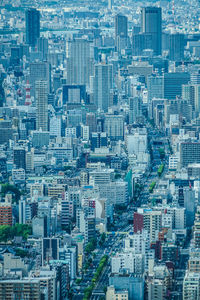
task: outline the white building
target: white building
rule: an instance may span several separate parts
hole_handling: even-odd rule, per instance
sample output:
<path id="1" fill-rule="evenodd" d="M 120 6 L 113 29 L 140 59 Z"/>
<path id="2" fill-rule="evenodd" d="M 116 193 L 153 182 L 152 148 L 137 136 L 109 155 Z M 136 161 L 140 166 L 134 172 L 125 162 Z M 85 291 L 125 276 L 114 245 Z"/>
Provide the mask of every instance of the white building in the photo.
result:
<path id="1" fill-rule="evenodd" d="M 144 270 L 144 255 L 140 254 L 135 254 L 132 252 L 126 252 L 124 253 L 120 253 L 115 256 L 111 258 L 111 272 L 114 273 L 119 273 L 121 269 L 127 269 L 131 272 L 129 273 L 141 274 L 139 275 L 143 274 Z"/>
<path id="2" fill-rule="evenodd" d="M 147 132 L 143 130 L 139 130 L 138 132 L 133 132 L 135 133 L 126 136 L 126 140 L 128 153 L 130 156 L 130 154 L 134 154 L 138 155 L 140 153 L 145 153 L 147 150 Z"/>
<path id="3" fill-rule="evenodd" d="M 187 270 L 185 277 L 184 276 L 183 287 L 183 300 L 189 300 L 193 299 L 197 300 L 200 299 L 200 273 L 192 272 L 188 272 Z"/>
<path id="4" fill-rule="evenodd" d="M 12 179 L 14 183 L 24 182 L 25 180 L 25 170 L 21 168 L 19 169 L 13 169 L 12 172 Z"/>
<path id="5" fill-rule="evenodd" d="M 53 136 L 61 136 L 61 119 L 56 117 L 57 116 L 54 116 L 50 118 L 50 135 Z"/>

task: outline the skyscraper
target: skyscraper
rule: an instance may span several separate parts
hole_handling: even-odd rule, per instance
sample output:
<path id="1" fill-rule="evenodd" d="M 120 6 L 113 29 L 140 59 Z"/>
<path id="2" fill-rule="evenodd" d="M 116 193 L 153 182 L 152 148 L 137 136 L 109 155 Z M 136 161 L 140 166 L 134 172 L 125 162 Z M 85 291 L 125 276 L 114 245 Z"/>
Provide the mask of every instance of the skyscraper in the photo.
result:
<path id="1" fill-rule="evenodd" d="M 173 34 L 169 35 L 169 59 L 175 61 L 179 61 L 183 59 L 184 57 L 184 35 L 179 33 L 175 33 L 177 34 Z"/>
<path id="2" fill-rule="evenodd" d="M 128 36 L 127 18 L 127 17 L 120 14 L 117 14 L 115 17 L 115 38 L 117 38 L 117 36 L 126 37 Z"/>
<path id="3" fill-rule="evenodd" d="M 42 131 L 48 131 L 48 99 L 47 82 L 43 80 L 39 80 L 41 81 L 36 81 L 35 85 L 36 93 L 36 126 L 37 130 L 42 129 Z"/>
<path id="4" fill-rule="evenodd" d="M 26 152 L 24 148 L 20 147 L 15 147 L 13 150 L 13 161 L 16 168 L 17 169 L 21 168 L 26 169 Z"/>
<path id="5" fill-rule="evenodd" d="M 47 90 L 49 94 L 51 91 L 51 65 L 47 62 L 35 62 L 30 64 L 30 78 L 31 92 L 35 93 L 35 85 L 36 81 L 41 80 L 45 80 L 47 83 Z"/>
<path id="6" fill-rule="evenodd" d="M 98 108 L 106 112 L 108 111 L 108 107 L 112 105 L 112 98 L 113 78 L 113 69 L 111 64 L 97 64 L 95 65 L 94 74 L 93 88 L 94 98 L 94 102 Z"/>
<path id="7" fill-rule="evenodd" d="M 188 100 L 189 102 L 192 106 L 193 110 L 195 110 L 198 114 L 200 111 L 200 84 L 188 84 L 186 85 L 182 85 L 182 98 Z"/>
<path id="8" fill-rule="evenodd" d="M 137 118 L 142 115 L 141 112 L 142 112 L 141 107 L 142 107 L 142 103 L 141 98 L 137 97 L 130 97 L 129 100 L 129 124 L 132 124 L 137 122 Z"/>
<path id="9" fill-rule="evenodd" d="M 94 53 L 93 46 L 91 42 L 85 39 L 79 38 L 77 38 L 72 40 L 68 40 L 66 46 L 67 68 L 67 83 L 70 84 L 74 84 L 90 86 L 89 85 L 90 76 L 93 74 L 93 67 Z"/>
<path id="10" fill-rule="evenodd" d="M 155 7 L 144 7 L 143 9 L 142 7 L 141 26 L 142 33 L 150 33 L 152 36 L 152 46 L 155 55 L 161 55 L 162 53 L 162 13 L 161 8 Z"/>
<path id="11" fill-rule="evenodd" d="M 177 96 L 181 96 L 182 92 L 182 85 L 184 84 L 188 84 L 188 83 L 190 79 L 190 74 L 186 72 L 177 72 L 173 73 L 165 73 L 164 76 L 164 98 L 167 99 L 176 99 Z"/>
<path id="12" fill-rule="evenodd" d="M 37 10 L 32 8 L 27 10 L 25 15 L 26 31 L 26 43 L 29 45 L 34 47 L 36 44 L 37 40 L 40 36 L 40 12 Z"/>
<path id="13" fill-rule="evenodd" d="M 113 2 L 113 0 L 108 0 L 108 9 L 111 10 L 112 10 Z"/>
<path id="14" fill-rule="evenodd" d="M 151 74 L 153 75 L 148 76 L 147 80 L 148 96 L 148 101 L 150 101 L 154 98 L 160 99 L 164 98 L 164 77 L 162 76 L 156 76 L 155 74 Z"/>
<path id="15" fill-rule="evenodd" d="M 125 48 L 127 44 L 128 32 L 128 21 L 127 17 L 120 14 L 117 14 L 115 17 L 115 46 L 117 49 L 117 51 L 119 51 L 123 48 Z"/>

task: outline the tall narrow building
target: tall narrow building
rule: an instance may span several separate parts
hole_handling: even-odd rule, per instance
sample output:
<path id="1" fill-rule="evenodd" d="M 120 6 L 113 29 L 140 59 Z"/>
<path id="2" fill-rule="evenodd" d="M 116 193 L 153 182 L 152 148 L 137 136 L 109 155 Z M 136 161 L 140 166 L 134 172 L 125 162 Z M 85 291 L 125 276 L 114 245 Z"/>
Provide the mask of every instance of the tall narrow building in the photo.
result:
<path id="1" fill-rule="evenodd" d="M 161 55 L 162 53 L 162 13 L 161 8 L 157 7 L 144 7 L 143 9 L 142 7 L 141 26 L 142 33 L 151 34 L 152 36 L 152 46 L 155 55 Z"/>
<path id="2" fill-rule="evenodd" d="M 169 59 L 173 61 L 179 61 L 183 59 L 184 57 L 184 34 L 177 33 L 169 35 Z"/>
<path id="3" fill-rule="evenodd" d="M 37 130 L 48 131 L 48 97 L 47 82 L 43 80 L 39 80 L 41 81 L 36 81 L 35 85 L 36 91 L 36 128 Z"/>
<path id="4" fill-rule="evenodd" d="M 121 49 L 126 48 L 128 36 L 128 20 L 126 16 L 119 14 L 118 13 L 115 17 L 115 46 L 117 50 L 117 51 L 121 51 Z"/>
<path id="5" fill-rule="evenodd" d="M 91 42 L 85 39 L 79 38 L 75 38 L 75 39 L 67 41 L 66 47 L 67 69 L 67 83 L 70 84 L 86 85 L 86 87 L 89 87 L 90 76 L 93 75 L 94 50 L 93 45 Z"/>
<path id="6" fill-rule="evenodd" d="M 101 63 L 95 65 L 94 75 L 93 82 L 93 90 L 94 104 L 95 102 L 97 108 L 105 112 L 109 111 L 108 110 L 108 107 L 112 105 L 113 87 L 113 69 L 111 64 L 101 64 Z"/>
<path id="7" fill-rule="evenodd" d="M 33 47 L 36 45 L 37 41 L 37 40 L 40 36 L 40 13 L 38 10 L 31 8 L 27 10 L 25 14 L 26 32 L 26 43 L 31 46 Z"/>
<path id="8" fill-rule="evenodd" d="M 35 95 L 35 85 L 36 81 L 43 80 L 45 80 L 47 83 L 47 90 L 49 94 L 51 91 L 51 65 L 47 62 L 33 62 L 35 63 L 30 63 L 30 85 L 31 91 L 30 89 L 31 94 Z"/>

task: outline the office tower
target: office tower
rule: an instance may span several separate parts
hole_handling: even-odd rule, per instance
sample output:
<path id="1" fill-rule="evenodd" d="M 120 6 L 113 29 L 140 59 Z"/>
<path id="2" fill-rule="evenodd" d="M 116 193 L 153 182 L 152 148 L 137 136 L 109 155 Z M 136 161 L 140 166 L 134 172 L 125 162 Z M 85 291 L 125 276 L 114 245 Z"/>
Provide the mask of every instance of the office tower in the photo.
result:
<path id="1" fill-rule="evenodd" d="M 130 97 L 129 100 L 129 124 L 132 124 L 137 122 L 137 118 L 142 115 L 142 102 L 141 98 L 137 97 Z"/>
<path id="2" fill-rule="evenodd" d="M 148 75 L 147 81 L 148 97 L 148 101 L 151 101 L 153 98 L 162 99 L 164 98 L 164 80 L 163 76 L 158 76 L 154 74 L 153 74 L 149 76 Z"/>
<path id="3" fill-rule="evenodd" d="M 180 161 L 181 167 L 186 167 L 189 165 L 187 164 L 196 163 L 200 163 L 200 143 L 198 142 L 182 142 L 180 145 Z"/>
<path id="4" fill-rule="evenodd" d="M 177 34 L 170 34 L 169 37 L 169 59 L 173 61 L 179 61 L 183 59 L 184 59 L 184 35 L 179 33 L 175 33 Z"/>
<path id="5" fill-rule="evenodd" d="M 115 17 L 115 46 L 117 50 L 118 51 L 119 51 L 124 48 L 126 48 L 128 35 L 128 21 L 127 17 L 120 14 L 117 14 Z"/>
<path id="6" fill-rule="evenodd" d="M 115 115 L 107 114 L 109 115 L 105 115 L 105 131 L 110 139 L 113 140 L 123 140 L 124 138 L 124 117 L 121 115 Z"/>
<path id="7" fill-rule="evenodd" d="M 123 37 L 127 37 L 128 35 L 128 24 L 127 26 L 128 21 L 127 17 L 120 14 L 117 14 L 115 17 L 115 38 L 117 38 L 119 36 Z"/>
<path id="8" fill-rule="evenodd" d="M 43 80 L 39 80 L 41 81 L 36 81 L 35 85 L 36 89 L 36 126 L 37 130 L 48 131 L 48 95 L 47 82 Z"/>
<path id="9" fill-rule="evenodd" d="M 38 52 L 41 52 L 42 54 L 43 59 L 46 60 L 47 60 L 48 50 L 48 39 L 44 38 L 45 37 L 41 37 L 37 39 L 37 48 Z"/>
<path id="10" fill-rule="evenodd" d="M 162 53 L 162 13 L 161 8 L 155 7 L 144 7 L 143 9 L 142 7 L 141 25 L 141 29 L 142 33 L 151 34 L 152 36 L 152 49 L 154 50 L 154 54 L 157 55 L 161 55 Z"/>
<path id="11" fill-rule="evenodd" d="M 50 131 L 50 135 L 53 136 L 57 137 L 61 136 L 61 118 L 56 116 L 52 116 L 50 119 L 50 127 L 49 125 L 50 129 L 49 127 Z"/>
<path id="12" fill-rule="evenodd" d="M 94 151 L 95 149 L 96 148 L 107 147 L 107 134 L 104 132 L 93 132 L 91 138 L 91 150 Z"/>
<path id="13" fill-rule="evenodd" d="M 36 45 L 37 39 L 38 38 L 40 37 L 40 12 L 35 9 L 32 8 L 27 10 L 25 15 L 26 29 L 26 43 L 31 46 L 33 47 Z"/>
<path id="14" fill-rule="evenodd" d="M 190 80 L 190 74 L 185 72 L 181 73 L 175 72 L 177 73 L 165 73 L 164 76 L 164 98 L 167 99 L 172 100 L 177 98 L 177 96 L 181 96 L 182 92 L 182 85 L 184 84 L 188 84 L 188 83 Z"/>
<path id="15" fill-rule="evenodd" d="M 47 62 L 36 62 L 30 64 L 30 80 L 31 90 L 31 94 L 35 95 L 35 85 L 36 81 L 43 80 L 45 80 L 47 83 L 47 93 L 50 93 L 51 91 L 51 65 Z"/>
<path id="16" fill-rule="evenodd" d="M 26 152 L 24 148 L 19 147 L 15 147 L 13 150 L 13 161 L 16 168 L 16 169 L 23 168 L 25 171 L 26 167 Z"/>
<path id="17" fill-rule="evenodd" d="M 188 100 L 192 107 L 195 112 L 200 113 L 200 84 L 189 84 L 185 85 L 182 85 L 182 98 Z"/>
<path id="18" fill-rule="evenodd" d="M 9 143 L 7 142 L 10 142 L 8 141 L 13 139 L 14 131 L 12 127 L 12 124 L 10 120 L 1 120 L 0 118 L 0 144 Z"/>
<path id="19" fill-rule="evenodd" d="M 67 69 L 67 84 L 74 85 L 85 85 L 88 89 L 89 85 L 90 76 L 93 75 L 93 71 L 94 51 L 93 44 L 89 41 L 85 39 L 79 38 L 75 38 L 75 39 L 67 41 L 66 47 Z"/>
<path id="20" fill-rule="evenodd" d="M 87 113 L 86 116 L 86 124 L 89 128 L 89 133 L 91 137 L 92 132 L 96 132 L 97 129 L 96 116 L 94 113 Z"/>
<path id="21" fill-rule="evenodd" d="M 94 102 L 97 108 L 105 112 L 107 112 L 109 107 L 112 105 L 112 97 L 113 93 L 112 88 L 113 90 L 113 67 L 110 63 L 109 65 L 105 64 L 96 64 L 94 70 L 93 91 Z"/>
<path id="22" fill-rule="evenodd" d="M 164 112 L 165 122 L 169 124 L 171 117 L 172 119 L 172 115 L 178 115 L 177 120 L 178 122 L 178 118 L 184 118 L 187 120 L 185 121 L 191 122 L 192 118 L 192 107 L 187 100 L 177 99 L 176 100 L 172 100 L 165 104 L 165 108 Z"/>
<path id="23" fill-rule="evenodd" d="M 108 9 L 111 10 L 112 10 L 112 8 L 114 0 L 108 0 Z"/>
<path id="24" fill-rule="evenodd" d="M 12 225 L 12 197 L 8 197 L 11 195 L 9 195 L 5 197 L 5 202 L 0 202 L 0 226 L 5 225 L 13 226 Z"/>
<path id="25" fill-rule="evenodd" d="M 190 228 L 194 225 L 195 213 L 195 191 L 188 187 L 185 187 L 183 192 L 184 194 L 184 205 L 186 213 L 186 225 L 189 229 Z"/>
<path id="26" fill-rule="evenodd" d="M 132 35 L 132 54 L 135 56 L 139 56 L 143 54 L 143 50 L 148 49 L 152 49 L 153 47 L 152 38 L 152 34 L 148 33 L 137 33 Z"/>
<path id="27" fill-rule="evenodd" d="M 50 137 L 50 133 L 48 132 L 46 132 L 38 130 L 39 131 L 32 131 L 32 144 L 34 148 L 42 148 L 43 146 L 47 146 L 49 145 Z"/>
<path id="28" fill-rule="evenodd" d="M 20 46 L 13 46 L 15 47 L 11 47 L 11 51 L 10 64 L 14 66 L 19 66 L 20 64 L 20 60 L 22 57 L 22 50 Z"/>
<path id="29" fill-rule="evenodd" d="M 75 104 L 79 103 L 79 105 L 82 101 L 86 102 L 86 86 L 84 85 L 63 85 L 63 91 L 62 96 L 63 96 L 62 100 L 63 104 L 71 103 Z"/>
<path id="30" fill-rule="evenodd" d="M 43 238 L 42 241 L 42 265 L 43 265 L 51 259 L 57 260 L 59 257 L 59 239 L 57 238 Z"/>

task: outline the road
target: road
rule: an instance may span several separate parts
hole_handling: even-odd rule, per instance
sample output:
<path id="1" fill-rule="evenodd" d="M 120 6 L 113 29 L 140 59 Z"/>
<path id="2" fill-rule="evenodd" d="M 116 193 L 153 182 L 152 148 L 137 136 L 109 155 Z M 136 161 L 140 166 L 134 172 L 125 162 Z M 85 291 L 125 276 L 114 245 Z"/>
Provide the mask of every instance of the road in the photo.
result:
<path id="1" fill-rule="evenodd" d="M 73 297 L 73 300 L 78 300 L 83 299 L 84 293 L 85 288 L 89 286 L 96 270 L 103 255 L 108 255 L 109 259 L 107 265 L 104 269 L 92 293 L 91 300 L 100 299 L 105 296 L 105 287 L 107 287 L 109 283 L 110 264 L 111 258 L 112 253 L 116 253 L 118 251 L 122 248 L 122 240 L 120 235 L 111 235 L 113 234 L 107 236 L 106 240 L 103 246 L 99 248 L 95 258 L 94 257 L 92 266 L 90 266 L 83 278 L 82 283 L 78 286 L 74 286 L 77 291 L 76 292 Z M 146 176 L 141 180 L 141 184 L 143 185 L 143 189 L 138 196 L 137 202 L 130 204 L 127 212 L 118 217 L 117 223 L 119 227 L 114 231 L 123 232 L 129 232 L 133 231 L 133 224 L 129 225 L 127 223 L 129 218 L 133 217 L 133 213 L 138 209 L 136 208 L 142 206 L 140 205 L 148 204 L 150 200 L 149 186 L 152 181 L 156 181 L 157 184 L 161 178 L 162 179 L 166 171 L 167 173 L 168 155 L 162 160 L 153 158 L 152 162 L 153 170 L 147 172 Z M 162 146 L 165 150 L 166 153 L 168 153 L 168 144 L 165 137 L 156 134 L 155 130 L 150 129 L 150 141 L 152 144 L 152 140 L 162 140 L 163 144 Z M 166 168 L 162 177 L 160 178 L 158 177 L 157 170 L 161 163 L 166 164 Z M 123 216 L 126 215 L 126 217 Z"/>

